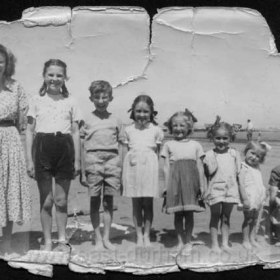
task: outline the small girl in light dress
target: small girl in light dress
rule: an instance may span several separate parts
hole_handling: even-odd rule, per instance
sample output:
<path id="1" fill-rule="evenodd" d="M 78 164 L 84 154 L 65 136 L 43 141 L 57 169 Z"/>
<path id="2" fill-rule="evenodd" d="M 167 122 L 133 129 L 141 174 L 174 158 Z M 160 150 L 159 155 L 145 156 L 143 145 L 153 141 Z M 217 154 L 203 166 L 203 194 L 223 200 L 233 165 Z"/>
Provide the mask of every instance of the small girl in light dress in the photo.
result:
<path id="1" fill-rule="evenodd" d="M 250 141 L 246 146 L 244 151 L 245 157 L 245 162 L 242 162 L 240 174 L 239 178 L 240 182 L 240 190 L 241 200 L 243 205 L 244 221 L 242 226 L 243 240 L 243 246 L 247 249 L 251 249 L 253 245 L 253 247 L 260 247 L 256 240 L 257 228 L 257 222 L 260 211 L 265 202 L 266 196 L 266 189 L 264 185 L 259 165 L 264 162 L 265 157 L 269 148 L 266 143 L 260 142 L 254 142 Z"/>
<path id="2" fill-rule="evenodd" d="M 210 224 L 211 246 L 212 251 L 218 253 L 220 252 L 218 241 L 218 225 L 221 221 L 222 243 L 222 248 L 226 251 L 230 249 L 228 243 L 229 235 L 230 217 L 234 204 L 238 204 L 240 200 L 239 191 L 238 178 L 239 170 L 240 172 L 241 161 L 239 152 L 230 147 L 229 146 L 232 128 L 228 123 L 222 122 L 213 128 L 213 140 L 215 148 L 206 152 L 204 160 L 205 173 L 207 177 L 208 187 L 204 197 L 206 202 L 209 204 L 211 213 Z"/>
<path id="3" fill-rule="evenodd" d="M 199 199 L 204 192 L 205 182 L 202 160 L 204 154 L 202 146 L 196 141 L 189 139 L 189 136 L 193 130 L 193 121 L 192 116 L 183 112 L 177 112 L 171 117 L 167 123 L 170 133 L 174 136 L 174 140 L 167 141 L 163 146 L 161 153 L 163 160 L 165 184 L 166 202 L 165 208 L 167 213 L 174 213 L 174 224 L 178 239 L 178 248 L 189 252 L 191 249 L 191 240 L 194 223 L 193 213 L 204 211 L 205 209 L 199 205 Z M 185 240 L 186 242 L 184 247 Z"/>
<path id="4" fill-rule="evenodd" d="M 135 226 L 137 237 L 137 246 L 150 246 L 150 233 L 153 217 L 153 197 L 159 197 L 160 194 L 158 182 L 158 171 L 159 167 L 158 162 L 158 154 L 159 148 L 163 139 L 163 132 L 160 127 L 156 124 L 154 118 L 156 114 L 153 101 L 148 95 L 139 95 L 134 101 L 132 105 L 130 118 L 134 120 L 133 123 L 125 128 L 124 142 L 127 146 L 129 150 L 124 159 L 122 180 L 123 178 L 123 196 L 132 197 L 133 213 L 133 221 Z"/>

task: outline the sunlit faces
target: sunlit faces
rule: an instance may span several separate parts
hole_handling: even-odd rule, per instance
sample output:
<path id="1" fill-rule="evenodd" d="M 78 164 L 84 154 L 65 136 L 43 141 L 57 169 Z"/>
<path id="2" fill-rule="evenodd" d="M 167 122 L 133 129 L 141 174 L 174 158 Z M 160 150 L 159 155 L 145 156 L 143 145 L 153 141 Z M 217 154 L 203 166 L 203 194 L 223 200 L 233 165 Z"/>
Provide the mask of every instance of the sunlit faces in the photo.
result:
<path id="1" fill-rule="evenodd" d="M 175 139 L 177 140 L 181 140 L 187 138 L 188 134 L 189 135 L 191 128 L 186 117 L 182 116 L 177 116 L 172 119 L 172 133 Z"/>
<path id="2" fill-rule="evenodd" d="M 64 70 L 64 68 L 60 66 L 54 65 L 52 65 L 48 67 L 44 76 L 44 80 L 46 85 L 47 85 L 47 89 L 48 93 L 56 94 L 61 92 L 61 89 L 64 83 L 66 78 Z"/>
<path id="3" fill-rule="evenodd" d="M 112 95 L 105 92 L 98 92 L 100 93 L 95 93 L 90 96 L 90 100 L 94 103 L 96 110 L 102 112 L 106 111 L 109 104 L 112 100 L 113 99 Z"/>
<path id="4" fill-rule="evenodd" d="M 264 152 L 261 148 L 257 147 L 250 149 L 246 152 L 245 158 L 245 162 L 249 165 L 253 167 L 258 167 L 259 165 L 262 161 L 264 156 Z"/>
<path id="5" fill-rule="evenodd" d="M 139 124 L 140 126 L 144 126 L 145 125 L 151 121 L 151 114 L 152 114 L 150 106 L 145 102 L 141 101 L 137 103 L 134 109 L 134 116 L 135 122 Z"/>
<path id="6" fill-rule="evenodd" d="M 4 55 L 0 53 L 0 78 L 2 77 L 5 71 L 6 67 L 6 59 Z"/>
<path id="7" fill-rule="evenodd" d="M 215 133 L 213 140 L 215 146 L 217 151 L 222 152 L 226 151 L 228 148 L 230 141 L 230 134 L 228 130 L 221 128 L 219 128 Z"/>

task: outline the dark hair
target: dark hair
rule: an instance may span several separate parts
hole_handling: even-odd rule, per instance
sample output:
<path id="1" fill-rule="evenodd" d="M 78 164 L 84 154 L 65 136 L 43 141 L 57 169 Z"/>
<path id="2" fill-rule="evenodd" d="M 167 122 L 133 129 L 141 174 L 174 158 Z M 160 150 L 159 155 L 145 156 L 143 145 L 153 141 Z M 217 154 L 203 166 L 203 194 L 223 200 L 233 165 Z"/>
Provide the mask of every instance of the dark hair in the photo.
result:
<path id="1" fill-rule="evenodd" d="M 15 67 L 16 59 L 12 52 L 10 51 L 4 46 L 0 44 L 0 52 L 5 58 L 6 66 L 5 64 L 4 79 L 5 81 L 9 79 L 14 75 L 15 71 Z"/>
<path id="2" fill-rule="evenodd" d="M 225 122 L 221 122 L 217 124 L 212 127 L 212 133 L 214 138 L 216 134 L 219 129 L 222 129 L 228 132 L 230 140 L 232 137 L 232 126 L 229 124 Z"/>
<path id="3" fill-rule="evenodd" d="M 172 126 L 173 119 L 179 116 L 182 116 L 185 120 L 185 121 L 188 125 L 189 128 L 188 131 L 187 135 L 190 135 L 193 131 L 193 125 L 194 123 L 192 115 L 188 114 L 187 112 L 185 112 L 181 111 L 177 112 L 170 117 L 167 122 L 164 123 L 168 128 L 171 135 L 173 133 Z"/>
<path id="4" fill-rule="evenodd" d="M 151 111 L 150 120 L 153 124 L 157 125 L 157 122 L 155 120 L 155 116 L 157 115 L 157 111 L 154 110 L 154 105 L 153 101 L 151 97 L 147 95 L 138 95 L 134 100 L 131 109 L 128 110 L 128 112 L 131 112 L 130 117 L 130 119 L 135 120 L 134 112 L 136 105 L 140 102 L 144 102 L 149 106 Z"/>
<path id="5" fill-rule="evenodd" d="M 102 80 L 97 80 L 92 82 L 89 88 L 89 90 L 91 94 L 92 95 L 100 93 L 107 93 L 111 98 L 112 96 L 112 87 L 109 82 Z"/>
<path id="6" fill-rule="evenodd" d="M 250 143 L 249 141 L 245 147 L 244 152 L 245 157 L 246 155 L 248 151 L 248 150 L 255 149 L 260 149 L 261 153 L 260 155 L 260 159 L 259 162 L 262 163 L 263 163 L 268 150 L 266 145 L 260 142 L 258 142 L 250 141 Z"/>
<path id="7" fill-rule="evenodd" d="M 46 62 L 45 62 L 43 70 L 43 77 L 44 77 L 46 73 L 48 68 L 53 65 L 58 66 L 62 68 L 63 68 L 64 75 L 67 80 L 67 67 L 66 63 L 65 63 L 59 59 L 51 59 Z M 43 96 L 46 94 L 47 90 L 47 86 L 45 82 L 46 81 L 44 81 L 39 91 L 39 93 L 42 97 Z M 69 93 L 66 87 L 65 83 L 63 83 L 62 88 L 62 93 L 61 91 L 62 96 L 67 97 L 69 96 Z"/>

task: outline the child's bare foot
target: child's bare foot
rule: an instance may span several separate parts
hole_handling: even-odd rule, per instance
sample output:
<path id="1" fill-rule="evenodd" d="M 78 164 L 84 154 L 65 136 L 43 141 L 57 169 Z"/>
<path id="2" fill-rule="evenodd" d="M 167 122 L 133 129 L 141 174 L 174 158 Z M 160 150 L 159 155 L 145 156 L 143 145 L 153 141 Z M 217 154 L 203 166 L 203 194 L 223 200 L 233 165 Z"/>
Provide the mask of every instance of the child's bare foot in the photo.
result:
<path id="1" fill-rule="evenodd" d="M 211 252 L 215 253 L 216 254 L 220 254 L 221 252 L 221 250 L 219 246 L 217 245 L 213 245 L 211 248 Z"/>
<path id="2" fill-rule="evenodd" d="M 182 255 L 186 255 L 186 256 L 191 254 L 192 248 L 192 244 L 190 243 L 186 243 L 183 247 L 181 251 Z"/>
<path id="3" fill-rule="evenodd" d="M 45 243 L 45 244 L 41 246 L 40 250 L 43 251 L 52 251 L 52 243 Z"/>
<path id="4" fill-rule="evenodd" d="M 103 242 L 101 241 L 96 241 L 95 244 L 94 249 L 99 251 L 104 250 Z"/>
<path id="5" fill-rule="evenodd" d="M 246 241 L 245 240 L 242 244 L 243 247 L 247 250 L 252 250 L 252 246 L 250 242 Z"/>
<path id="6" fill-rule="evenodd" d="M 137 235 L 137 239 L 136 244 L 137 247 L 143 247 L 144 245 L 143 239 L 143 235 L 141 234 L 142 235 Z"/>
<path id="7" fill-rule="evenodd" d="M 256 248 L 261 248 L 261 245 L 255 240 L 251 240 L 251 245 Z"/>
<path id="8" fill-rule="evenodd" d="M 116 248 L 109 240 L 105 240 L 104 238 L 103 243 L 104 247 L 109 250 L 113 250 L 112 251 L 116 250 Z"/>
<path id="9" fill-rule="evenodd" d="M 151 244 L 149 236 L 144 236 L 143 240 L 144 238 L 144 246 L 146 247 L 150 247 L 151 245 Z"/>
<path id="10" fill-rule="evenodd" d="M 179 241 L 176 247 L 176 249 L 180 251 L 181 250 L 183 249 L 184 245 L 184 243 Z"/>
<path id="11" fill-rule="evenodd" d="M 223 244 L 222 246 L 222 250 L 229 253 L 233 250 L 228 246 L 230 245 L 227 244 Z"/>

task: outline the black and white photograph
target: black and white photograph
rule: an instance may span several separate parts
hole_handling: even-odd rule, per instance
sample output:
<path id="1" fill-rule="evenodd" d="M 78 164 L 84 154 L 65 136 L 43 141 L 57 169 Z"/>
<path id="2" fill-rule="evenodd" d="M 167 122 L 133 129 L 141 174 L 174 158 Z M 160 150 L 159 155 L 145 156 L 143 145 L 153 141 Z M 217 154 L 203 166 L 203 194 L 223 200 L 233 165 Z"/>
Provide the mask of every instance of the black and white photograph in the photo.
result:
<path id="1" fill-rule="evenodd" d="M 121 1 L 117 3 L 86 1 L 78 3 L 50 5 L 40 3 L 14 7 L 20 15 L 16 18 L 1 18 L 0 26 L 0 258 L 14 268 L 22 268 L 34 274 L 52 277 L 54 265 L 64 266 L 74 273 L 106 274 L 123 272 L 138 275 L 178 273 L 183 270 L 201 273 L 229 271 L 258 265 L 267 270 L 280 268 L 280 125 L 279 121 L 280 71 L 280 20 L 273 19 L 272 15 L 280 11 L 280 4 L 272 0 L 270 4 L 248 1 L 244 5 L 239 1 L 190 1 L 184 4 L 179 1 L 163 1 L 162 5 Z"/>

